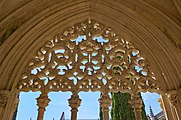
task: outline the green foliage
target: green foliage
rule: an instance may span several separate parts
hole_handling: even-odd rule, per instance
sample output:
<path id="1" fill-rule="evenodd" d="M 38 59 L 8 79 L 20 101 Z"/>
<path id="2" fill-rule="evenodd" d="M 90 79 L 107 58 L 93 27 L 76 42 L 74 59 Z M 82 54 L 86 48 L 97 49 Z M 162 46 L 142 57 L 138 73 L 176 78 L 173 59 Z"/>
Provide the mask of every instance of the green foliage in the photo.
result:
<path id="1" fill-rule="evenodd" d="M 131 98 L 131 95 L 128 93 L 112 93 L 112 107 L 111 114 L 112 120 L 135 120 L 135 115 L 131 106 L 128 102 Z M 144 103 L 143 102 L 142 113 L 142 120 L 147 120 L 145 109 Z M 142 99 L 140 92 L 139 94 Z"/>
<path id="2" fill-rule="evenodd" d="M 128 102 L 131 98 L 130 94 L 126 93 L 112 93 L 112 110 L 111 112 L 112 120 L 134 120 L 135 118 L 133 110 L 131 107 L 131 106 Z"/>
<path id="3" fill-rule="evenodd" d="M 103 119 L 102 106 L 101 108 L 100 106 L 99 114 L 99 118 L 100 116 L 99 120 L 103 120 Z"/>

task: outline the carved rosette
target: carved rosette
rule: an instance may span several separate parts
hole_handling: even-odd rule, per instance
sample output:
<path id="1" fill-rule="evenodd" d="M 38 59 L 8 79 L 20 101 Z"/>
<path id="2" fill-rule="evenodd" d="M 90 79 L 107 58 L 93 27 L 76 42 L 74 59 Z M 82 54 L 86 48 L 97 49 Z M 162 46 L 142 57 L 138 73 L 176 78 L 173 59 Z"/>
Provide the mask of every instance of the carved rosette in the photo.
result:
<path id="1" fill-rule="evenodd" d="M 76 24 L 70 27 L 65 30 L 60 34 L 55 36 L 55 38 L 45 43 L 37 52 L 35 56 L 31 59 L 24 72 L 21 79 L 18 83 L 17 88 L 21 91 L 42 91 L 46 88 L 47 92 L 56 91 L 68 91 L 80 93 L 78 92 L 83 91 L 97 91 L 104 92 L 105 89 L 109 92 L 117 92 L 119 91 L 132 93 L 130 92 L 134 91 L 159 91 L 159 85 L 153 73 L 150 69 L 149 63 L 146 59 L 142 57 L 139 50 L 134 47 L 133 43 L 123 40 L 121 36 L 113 32 L 111 28 L 99 23 L 94 20 L 87 19 L 81 23 Z"/>

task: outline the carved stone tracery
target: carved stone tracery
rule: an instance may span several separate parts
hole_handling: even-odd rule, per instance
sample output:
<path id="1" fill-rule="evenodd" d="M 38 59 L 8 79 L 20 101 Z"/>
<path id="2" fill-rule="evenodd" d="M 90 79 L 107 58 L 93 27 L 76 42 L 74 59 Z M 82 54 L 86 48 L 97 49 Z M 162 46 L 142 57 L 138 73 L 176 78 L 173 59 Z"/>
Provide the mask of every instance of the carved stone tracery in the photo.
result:
<path id="1" fill-rule="evenodd" d="M 159 85 L 153 73 L 150 69 L 149 64 L 145 58 L 141 57 L 139 50 L 134 47 L 133 43 L 124 40 L 118 35 L 112 31 L 112 29 L 99 23 L 94 20 L 87 19 L 84 22 L 76 24 L 62 32 L 62 34 L 56 35 L 54 39 L 46 42 L 44 46 L 39 49 L 36 54 L 31 60 L 28 64 L 24 72 L 20 81 L 18 82 L 17 87 L 18 90 L 27 92 L 31 90 L 32 92 L 41 91 L 43 96 L 46 96 L 47 101 L 43 101 L 44 98 L 37 98 L 39 107 L 38 120 L 43 120 L 43 116 L 45 111 L 45 107 L 47 106 L 49 101 L 47 93 L 54 91 L 71 91 L 73 94 L 69 102 L 72 114 L 71 119 L 76 120 L 77 118 L 78 107 L 80 106 L 81 100 L 78 96 L 79 91 L 100 91 L 103 95 L 99 100 L 103 110 L 105 120 L 109 119 L 109 107 L 111 104 L 111 100 L 108 95 L 109 92 L 128 92 L 135 95 L 139 92 L 144 91 L 144 92 L 148 91 L 152 92 L 160 90 Z M 139 96 L 132 96 L 133 99 L 131 103 L 135 111 L 137 119 L 141 119 L 141 107 L 140 100 L 141 99 L 137 100 Z"/>
<path id="2" fill-rule="evenodd" d="M 58 35 L 52 40 L 47 42 L 44 46 L 40 48 L 36 55 L 31 60 L 27 66 L 26 70 L 23 74 L 22 78 L 19 82 L 17 87 L 21 91 L 40 91 L 47 90 L 48 92 L 53 91 L 69 91 L 73 92 L 86 91 L 99 91 L 104 92 L 105 90 L 109 92 L 116 92 L 120 91 L 124 92 L 139 91 L 143 90 L 146 91 L 153 91 L 159 88 L 153 73 L 151 71 L 148 63 L 140 54 L 139 50 L 134 47 L 133 44 L 124 40 L 118 35 L 113 32 L 110 28 L 103 25 L 93 20 L 88 19 L 81 23 L 76 24 L 71 27 L 67 28 L 62 34 Z"/>

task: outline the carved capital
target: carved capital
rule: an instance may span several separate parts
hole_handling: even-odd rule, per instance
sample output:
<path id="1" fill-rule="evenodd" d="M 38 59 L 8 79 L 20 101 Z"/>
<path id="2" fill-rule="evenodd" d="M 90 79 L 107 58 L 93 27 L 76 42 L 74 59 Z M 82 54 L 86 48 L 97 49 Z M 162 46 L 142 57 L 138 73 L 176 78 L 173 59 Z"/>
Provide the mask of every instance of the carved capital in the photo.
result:
<path id="1" fill-rule="evenodd" d="M 41 94 L 37 99 L 37 104 L 40 110 L 41 109 L 45 109 L 46 107 L 47 105 L 48 107 L 48 103 L 50 102 L 50 99 L 49 99 L 47 94 Z"/>
<path id="2" fill-rule="evenodd" d="M 141 109 L 142 105 L 142 101 L 139 95 L 136 94 L 135 96 L 135 94 L 131 96 L 131 100 L 129 102 L 132 106 L 133 108 L 137 110 L 140 109 Z"/>
<path id="3" fill-rule="evenodd" d="M 0 91 L 0 107 L 6 107 L 8 101 L 9 95 L 9 91 Z"/>
<path id="4" fill-rule="evenodd" d="M 76 109 L 80 106 L 81 102 L 81 98 L 80 100 L 79 95 L 71 95 L 71 98 L 67 100 L 69 101 L 69 105 L 72 109 L 72 111 L 78 111 L 78 109 Z"/>
<path id="5" fill-rule="evenodd" d="M 99 100 L 100 104 L 103 109 L 108 108 L 109 108 L 111 104 L 111 100 L 109 96 L 110 95 L 102 95 L 102 96 Z"/>
<path id="6" fill-rule="evenodd" d="M 71 120 L 77 120 L 77 116 L 78 108 L 79 107 L 81 103 L 81 98 L 80 100 L 79 95 L 75 94 L 71 95 L 71 97 L 72 98 L 68 99 L 69 103 L 69 105 L 71 108 Z"/>
<path id="7" fill-rule="evenodd" d="M 168 99 L 171 105 L 175 107 L 176 107 L 176 108 L 181 106 L 181 99 L 179 91 L 175 90 L 170 90 L 172 91 L 167 92 Z"/>
<path id="8" fill-rule="evenodd" d="M 43 120 L 45 110 L 47 110 L 45 108 L 47 107 L 50 101 L 50 99 L 49 99 L 47 94 L 43 93 L 37 98 L 35 99 L 37 99 L 38 111 L 38 116 L 37 120 Z"/>

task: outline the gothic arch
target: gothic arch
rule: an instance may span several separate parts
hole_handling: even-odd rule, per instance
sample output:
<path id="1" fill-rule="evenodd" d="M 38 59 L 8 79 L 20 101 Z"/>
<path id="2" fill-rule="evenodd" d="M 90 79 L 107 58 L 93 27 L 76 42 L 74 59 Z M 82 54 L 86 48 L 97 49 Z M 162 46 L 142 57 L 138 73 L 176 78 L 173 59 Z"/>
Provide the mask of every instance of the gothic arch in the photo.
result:
<path id="1" fill-rule="evenodd" d="M 157 81 L 153 73 L 150 68 L 148 61 L 142 57 L 140 51 L 134 47 L 133 43 L 131 43 L 121 38 L 119 34 L 114 33 L 111 28 L 91 19 L 88 19 L 80 23 L 75 24 L 71 27 L 67 28 L 59 34 L 54 37 L 53 39 L 48 41 L 41 47 L 38 50 L 25 67 L 24 71 L 20 80 L 17 84 L 15 91 L 22 91 L 26 92 L 31 91 L 35 92 L 37 91 L 41 91 L 41 95 L 37 98 L 38 106 L 38 120 L 43 120 L 45 109 L 49 102 L 48 93 L 57 91 L 67 92 L 65 91 L 72 92 L 72 96 L 69 100 L 69 105 L 71 108 L 71 119 L 76 120 L 77 118 L 78 107 L 80 106 L 81 100 L 78 94 L 82 91 L 86 92 L 90 91 L 99 91 L 103 94 L 100 99 L 100 104 L 103 109 L 103 115 L 105 120 L 109 120 L 109 107 L 111 103 L 108 93 L 111 92 L 127 92 L 132 95 L 132 99 L 130 102 L 135 110 L 135 115 L 137 120 L 141 120 L 141 104 L 142 102 L 138 94 L 140 92 L 164 92 L 160 85 L 159 81 Z"/>
<path id="2" fill-rule="evenodd" d="M 181 37 L 180 30 L 180 24 L 179 19 L 168 14 L 152 4 L 145 1 L 107 1 L 109 0 L 101 1 L 78 0 L 58 1 L 55 0 L 51 2 L 47 1 L 41 2 L 33 0 L 18 6 L 7 9 L 7 12 L 0 17 L 1 25 L 3 25 L 1 34 L 6 30 L 4 30 L 18 21 L 22 22 L 12 34 L 8 38 L 3 40 L 4 41 L 0 48 L 0 52 L 1 56 L 0 61 L 0 84 L 0 89 L 2 90 L 2 94 L 6 93 L 15 95 L 13 91 L 18 81 L 25 66 L 33 56 L 33 53 L 39 49 L 42 44 L 49 40 L 55 35 L 69 26 L 82 21 L 86 18 L 90 17 L 103 24 L 108 25 L 117 33 L 121 34 L 123 38 L 134 43 L 135 47 L 142 51 L 143 57 L 147 59 L 152 66 L 153 70 L 157 79 L 161 83 L 164 90 L 164 95 L 167 91 L 174 90 L 179 91 L 181 83 L 180 84 L 181 75 L 180 77 L 181 66 L 179 45 L 178 44 Z M 7 119 L 10 113 L 9 109 L 12 109 L 12 105 L 15 97 L 10 97 L 3 117 Z M 175 93 L 173 92 L 168 92 L 169 93 Z"/>

